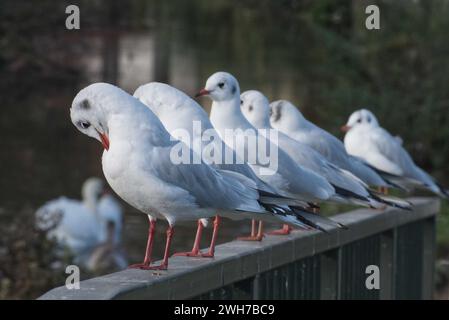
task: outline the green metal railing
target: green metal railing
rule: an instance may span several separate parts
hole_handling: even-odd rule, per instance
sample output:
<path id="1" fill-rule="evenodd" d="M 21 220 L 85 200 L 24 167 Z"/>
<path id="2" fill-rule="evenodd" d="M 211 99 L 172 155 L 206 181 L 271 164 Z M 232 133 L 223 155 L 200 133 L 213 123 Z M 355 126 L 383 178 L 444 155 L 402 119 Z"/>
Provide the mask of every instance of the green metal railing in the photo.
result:
<path id="1" fill-rule="evenodd" d="M 382 212 L 363 209 L 352 211 L 332 218 L 349 226 L 349 230 L 335 229 L 328 233 L 295 231 L 292 235 L 284 237 L 269 236 L 259 244 L 235 241 L 218 246 L 216 258 L 211 261 L 181 257 L 171 258 L 170 270 L 157 275 L 151 272 L 138 270 L 128 270 L 81 282 L 81 290 L 69 290 L 64 287 L 56 288 L 44 295 L 41 299 L 247 299 L 432 299 L 435 251 L 435 218 L 440 206 L 439 200 L 431 198 L 410 199 L 414 204 L 414 212 L 406 212 L 396 209 L 389 209 Z M 365 284 L 368 276 L 365 269 L 371 265 L 377 266 L 379 270 L 380 289 L 368 289 Z"/>

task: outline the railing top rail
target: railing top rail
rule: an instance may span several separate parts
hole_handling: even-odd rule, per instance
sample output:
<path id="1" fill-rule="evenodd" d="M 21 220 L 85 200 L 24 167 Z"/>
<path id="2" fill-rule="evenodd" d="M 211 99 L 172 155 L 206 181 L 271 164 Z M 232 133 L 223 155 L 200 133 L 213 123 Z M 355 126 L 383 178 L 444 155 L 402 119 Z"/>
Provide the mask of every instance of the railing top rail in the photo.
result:
<path id="1" fill-rule="evenodd" d="M 348 226 L 350 229 L 334 229 L 326 233 L 314 231 L 307 232 L 295 231 L 289 236 L 267 236 L 261 243 L 234 241 L 217 246 L 214 259 L 200 259 L 181 257 L 170 258 L 170 270 L 159 272 L 129 269 L 80 282 L 80 289 L 69 290 L 64 286 L 52 289 L 38 299 L 165 299 L 186 299 L 256 275 L 260 273 L 297 260 L 309 256 L 329 250 L 363 238 L 389 230 L 408 223 L 424 219 L 434 215 L 439 211 L 440 201 L 435 198 L 411 198 L 414 208 L 413 212 L 405 212 L 398 209 L 390 208 L 382 212 L 366 209 L 360 209 L 333 216 L 333 219 Z"/>

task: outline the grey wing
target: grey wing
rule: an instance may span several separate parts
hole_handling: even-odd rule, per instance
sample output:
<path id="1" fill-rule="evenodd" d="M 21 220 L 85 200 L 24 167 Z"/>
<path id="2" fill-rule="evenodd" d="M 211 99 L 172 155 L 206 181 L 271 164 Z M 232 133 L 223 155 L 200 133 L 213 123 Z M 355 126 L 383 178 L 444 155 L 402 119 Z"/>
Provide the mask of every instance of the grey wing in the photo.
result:
<path id="1" fill-rule="evenodd" d="M 372 152 L 368 152 L 367 156 L 368 162 L 374 164 L 377 168 L 396 175 L 404 175 L 414 171 L 415 166 L 409 154 L 405 151 L 400 143 L 384 129 L 378 128 L 369 135 L 369 141 Z"/>
<path id="2" fill-rule="evenodd" d="M 379 128 L 370 135 L 370 140 L 377 149 L 378 153 L 381 154 L 384 165 L 395 165 L 400 175 L 410 179 L 412 183 L 420 182 L 432 189 L 433 191 L 438 193 L 440 188 L 435 183 L 434 179 L 428 174 L 416 165 L 407 151 L 403 148 L 401 143 L 396 138 L 392 136 L 383 128 Z"/>
<path id="3" fill-rule="evenodd" d="M 348 155 L 344 146 L 343 142 L 338 139 L 334 136 L 320 128 L 317 128 L 310 133 L 311 142 L 314 148 L 325 156 L 327 160 L 341 168 L 350 172 L 367 184 L 377 186 L 385 186 L 387 185 L 386 181 L 373 170 L 361 162 L 354 159 Z"/>
<path id="4" fill-rule="evenodd" d="M 309 138 L 308 144 L 325 157 L 331 162 L 345 169 L 349 169 L 348 166 L 348 158 L 343 143 L 335 137 L 329 133 L 319 128 L 318 129 L 312 130 L 309 134 L 308 140 Z"/>
<path id="5" fill-rule="evenodd" d="M 206 208 L 215 208 L 231 210 L 247 210 L 252 209 L 257 212 L 260 208 L 257 202 L 258 194 L 256 190 L 229 175 L 221 173 L 210 166 L 203 163 L 199 164 L 173 164 L 170 158 L 170 147 L 164 147 L 157 150 L 158 157 L 152 160 L 152 164 L 156 169 L 156 174 L 159 179 L 169 184 L 185 190 L 194 198 L 197 205 Z"/>
<path id="6" fill-rule="evenodd" d="M 281 136 L 279 139 L 280 146 L 294 159 L 303 166 L 321 175 L 325 178 L 332 184 L 341 188 L 343 188 L 364 196 L 368 195 L 365 189 L 364 183 L 348 172 L 341 169 L 337 166 L 328 161 L 317 151 L 312 147 L 288 138 Z"/>
<path id="7" fill-rule="evenodd" d="M 237 155 L 235 151 L 229 147 L 221 140 L 212 142 L 217 148 L 222 148 L 222 152 L 221 163 L 217 165 L 217 168 L 238 173 L 250 179 L 256 183 L 258 189 L 261 190 L 272 193 L 276 193 L 275 189 L 271 187 L 261 180 L 251 168 L 247 163 L 240 163 L 237 159 Z M 230 163 L 226 163 L 225 154 L 232 154 L 233 161 Z"/>

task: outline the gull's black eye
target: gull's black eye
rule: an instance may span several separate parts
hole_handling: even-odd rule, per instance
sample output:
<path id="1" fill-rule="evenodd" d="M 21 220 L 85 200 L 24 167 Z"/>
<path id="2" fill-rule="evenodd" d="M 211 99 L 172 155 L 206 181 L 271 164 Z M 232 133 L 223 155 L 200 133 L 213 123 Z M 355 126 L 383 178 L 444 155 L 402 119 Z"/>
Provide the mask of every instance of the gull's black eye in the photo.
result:
<path id="1" fill-rule="evenodd" d="M 223 89 L 224 85 L 224 82 L 220 82 L 219 84 L 218 82 L 218 87 L 221 89 Z"/>
<path id="2" fill-rule="evenodd" d="M 240 104 L 243 105 L 243 100 L 240 100 Z"/>
<path id="3" fill-rule="evenodd" d="M 362 119 L 360 118 L 356 121 L 359 123 L 363 122 L 362 121 Z"/>
<path id="4" fill-rule="evenodd" d="M 89 122 L 85 121 L 80 121 L 79 124 L 80 127 L 84 129 L 88 129 L 89 128 L 91 124 Z"/>

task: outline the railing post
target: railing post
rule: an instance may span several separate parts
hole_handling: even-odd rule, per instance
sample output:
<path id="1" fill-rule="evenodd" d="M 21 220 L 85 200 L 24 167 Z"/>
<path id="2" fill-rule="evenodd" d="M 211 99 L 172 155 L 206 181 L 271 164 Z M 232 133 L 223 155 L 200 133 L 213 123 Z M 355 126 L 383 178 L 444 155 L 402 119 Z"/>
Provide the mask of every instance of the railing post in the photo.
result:
<path id="1" fill-rule="evenodd" d="M 393 277 L 392 281 L 392 285 L 391 289 L 392 299 L 397 299 L 397 290 L 396 281 L 398 269 L 398 228 L 391 229 L 392 233 L 392 243 L 393 247 L 392 268 L 392 277 Z"/>
<path id="2" fill-rule="evenodd" d="M 390 230 L 381 234 L 380 239 L 380 261 L 379 265 L 380 273 L 380 291 L 379 298 L 382 300 L 389 300 L 393 299 L 394 295 L 394 262 L 395 256 L 394 247 L 394 230 Z"/>
<path id="3" fill-rule="evenodd" d="M 253 280 L 253 290 L 252 288 L 253 294 L 253 300 L 261 300 L 262 296 L 262 289 L 263 291 L 261 280 L 261 275 L 260 273 L 256 275 Z"/>
<path id="4" fill-rule="evenodd" d="M 436 237 L 435 226 L 436 221 L 434 216 L 423 221 L 422 232 L 423 249 L 422 264 L 422 299 L 426 299 L 428 300 L 433 298 L 434 280 L 435 256 Z"/>
<path id="5" fill-rule="evenodd" d="M 342 296 L 342 264 L 343 266 L 342 259 L 342 253 L 343 247 L 339 247 L 336 251 L 337 251 L 337 290 L 336 294 L 337 296 L 337 300 L 341 300 Z"/>
<path id="6" fill-rule="evenodd" d="M 321 278 L 320 289 L 320 299 L 331 300 L 337 299 L 338 283 L 338 262 L 339 258 L 338 249 L 325 252 L 321 255 L 321 267 L 320 274 Z"/>

